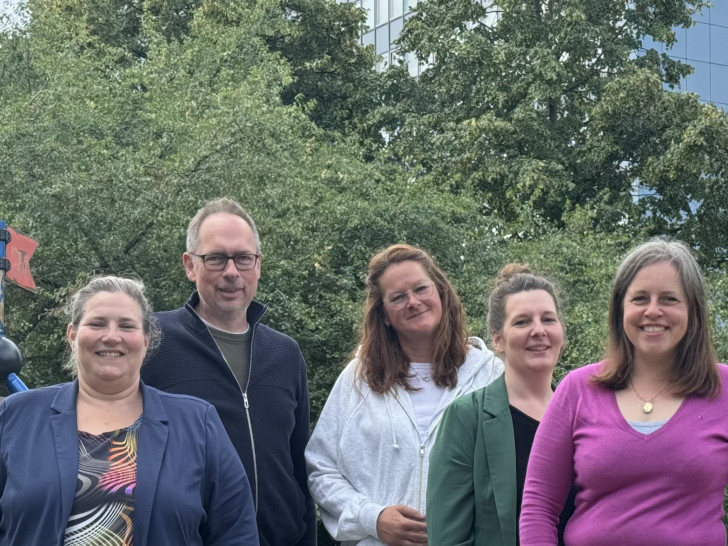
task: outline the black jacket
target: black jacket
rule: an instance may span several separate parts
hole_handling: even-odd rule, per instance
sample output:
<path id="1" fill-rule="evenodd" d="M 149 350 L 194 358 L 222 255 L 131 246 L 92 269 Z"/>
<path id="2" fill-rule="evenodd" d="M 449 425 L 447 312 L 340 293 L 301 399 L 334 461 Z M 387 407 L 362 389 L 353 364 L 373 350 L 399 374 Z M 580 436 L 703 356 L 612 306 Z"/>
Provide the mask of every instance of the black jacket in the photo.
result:
<path id="1" fill-rule="evenodd" d="M 250 374 L 248 386 L 239 385 L 208 330 L 194 310 L 200 300 L 196 291 L 182 308 L 156 314 L 162 329 L 162 344 L 148 359 L 140 372 L 146 384 L 167 392 L 187 394 L 201 398 L 214 405 L 247 472 L 257 509 L 257 517 L 261 546 L 314 546 L 316 542 L 316 527 L 314 506 L 308 491 L 304 452 L 309 435 L 309 403 L 305 363 L 297 343 L 287 336 L 258 322 L 267 308 L 253 300 L 247 311 L 247 320 L 253 330 L 251 346 Z"/>

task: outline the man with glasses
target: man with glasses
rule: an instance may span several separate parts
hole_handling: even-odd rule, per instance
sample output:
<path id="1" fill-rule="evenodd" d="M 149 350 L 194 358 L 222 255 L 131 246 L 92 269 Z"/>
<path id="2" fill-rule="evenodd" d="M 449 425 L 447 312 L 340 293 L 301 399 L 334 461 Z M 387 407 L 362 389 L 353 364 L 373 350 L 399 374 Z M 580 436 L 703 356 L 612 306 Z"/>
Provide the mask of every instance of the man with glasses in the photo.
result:
<path id="1" fill-rule="evenodd" d="M 309 405 L 305 363 L 297 343 L 287 336 L 260 323 L 266 307 L 254 300 L 260 275 L 261 255 L 258 233 L 252 218 L 234 200 L 223 198 L 211 201 L 201 208 L 189 223 L 183 262 L 188 279 L 196 284 L 197 289 L 181 309 L 156 314 L 163 333 L 161 345 L 142 368 L 142 378 L 145 383 L 168 392 L 188 394 L 207 400 L 214 405 L 244 465 L 253 490 L 261 546 L 316 545 L 314 507 L 308 491 L 304 452 L 309 434 Z"/>

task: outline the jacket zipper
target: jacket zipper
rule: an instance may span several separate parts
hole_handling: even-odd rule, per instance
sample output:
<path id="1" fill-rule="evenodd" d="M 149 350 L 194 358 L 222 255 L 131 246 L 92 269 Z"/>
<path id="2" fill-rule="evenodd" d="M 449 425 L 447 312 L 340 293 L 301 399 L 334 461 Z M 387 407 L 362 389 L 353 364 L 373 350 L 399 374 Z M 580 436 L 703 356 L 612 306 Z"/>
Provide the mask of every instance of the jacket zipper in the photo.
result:
<path id="1" fill-rule="evenodd" d="M 258 511 L 259 499 L 259 493 L 260 485 L 258 479 L 257 456 L 255 445 L 255 440 L 252 428 L 252 424 L 249 407 L 250 407 L 249 401 L 247 396 L 247 392 L 252 374 L 253 360 L 252 355 L 256 329 L 257 329 L 257 322 L 252 326 L 253 330 L 251 336 L 249 360 L 249 370 L 246 387 L 242 392 L 244 405 L 251 444 L 253 463 L 255 486 L 255 493 L 254 504 L 256 515 Z"/>
<path id="2" fill-rule="evenodd" d="M 403 405 L 399 397 L 395 397 L 397 401 L 412 425 L 415 433 L 420 441 L 418 471 L 418 481 L 415 499 L 416 508 L 420 513 L 424 513 L 422 507 L 422 494 L 423 482 L 424 462 L 426 445 L 430 436 L 429 430 L 423 441 L 420 436 L 419 430 L 416 422 Z"/>
<path id="3" fill-rule="evenodd" d="M 258 511 L 259 499 L 259 487 L 256 450 L 251 418 L 249 409 L 250 405 L 247 395 L 247 391 L 252 373 L 252 354 L 253 344 L 257 327 L 257 322 L 253 326 L 253 331 L 251 335 L 249 362 L 249 370 L 247 382 L 245 389 L 240 385 L 224 355 L 215 341 L 207 325 L 199 316 L 193 308 L 192 310 L 205 326 L 215 345 L 218 349 L 219 353 L 238 386 L 242 396 L 251 444 L 253 463 L 255 491 L 254 504 L 256 515 Z"/>
<path id="4" fill-rule="evenodd" d="M 249 403 L 246 390 L 242 392 L 248 427 L 250 436 L 254 470 L 255 488 L 255 494 L 254 503 L 256 514 L 258 510 L 259 490 L 257 463 L 254 435 L 253 435 L 251 419 L 249 409 Z"/>
<path id="5" fill-rule="evenodd" d="M 420 440 L 418 472 L 418 485 L 416 495 L 416 507 L 419 512 L 424 514 L 422 497 L 425 451 L 426 445 L 431 435 L 432 430 L 437 428 L 437 427 L 444 411 L 443 409 L 436 420 L 431 426 L 424 440 L 424 442 Z M 416 423 L 410 414 L 406 410 L 397 397 L 398 402 L 408 417 L 417 435 L 419 436 L 419 430 Z M 448 402 L 448 404 L 458 397 L 462 391 L 462 385 L 458 385 L 456 393 Z"/>
<path id="6" fill-rule="evenodd" d="M 422 505 L 422 497 L 423 477 L 424 465 L 425 449 L 425 445 L 423 442 L 420 446 L 419 455 L 419 484 L 417 494 L 417 509 L 420 513 L 424 515 L 424 511 Z"/>

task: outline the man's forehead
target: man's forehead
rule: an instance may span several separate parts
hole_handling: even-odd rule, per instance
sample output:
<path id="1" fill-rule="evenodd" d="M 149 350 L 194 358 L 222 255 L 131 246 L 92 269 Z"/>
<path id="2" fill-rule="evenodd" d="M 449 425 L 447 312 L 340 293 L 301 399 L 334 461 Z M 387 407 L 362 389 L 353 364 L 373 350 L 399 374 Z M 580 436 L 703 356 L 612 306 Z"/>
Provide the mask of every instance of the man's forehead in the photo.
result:
<path id="1" fill-rule="evenodd" d="M 256 248 L 254 233 L 248 223 L 242 218 L 228 214 L 215 214 L 205 219 L 201 225 L 197 251 L 211 252 L 217 249 L 232 252 L 238 251 L 245 252 L 255 252 Z"/>

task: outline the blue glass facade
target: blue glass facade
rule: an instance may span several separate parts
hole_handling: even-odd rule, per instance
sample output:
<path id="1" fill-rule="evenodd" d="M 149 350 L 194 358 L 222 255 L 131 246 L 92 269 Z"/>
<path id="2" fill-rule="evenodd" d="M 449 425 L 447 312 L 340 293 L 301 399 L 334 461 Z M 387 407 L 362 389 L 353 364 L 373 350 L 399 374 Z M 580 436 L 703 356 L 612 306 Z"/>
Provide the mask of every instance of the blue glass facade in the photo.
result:
<path id="1" fill-rule="evenodd" d="M 419 0 L 353 0 L 355 4 L 363 8 L 367 12 L 366 29 L 362 36 L 362 45 L 374 45 L 376 53 L 381 56 L 381 60 L 377 63 L 377 70 L 384 70 L 392 63 L 405 62 L 412 76 L 418 75 L 427 64 L 419 61 L 414 56 L 408 55 L 403 56 L 398 52 L 394 42 L 398 37 L 409 14 L 417 4 Z M 490 0 L 474 0 L 486 3 Z M 342 3 L 349 0 L 337 0 Z"/>
<path id="2" fill-rule="evenodd" d="M 355 3 L 365 9 L 367 13 L 367 29 L 362 38 L 362 44 L 367 45 L 374 45 L 376 53 L 381 56 L 381 60 L 377 65 L 377 70 L 383 70 L 393 62 L 407 61 L 410 72 L 417 76 L 421 68 L 415 58 L 401 59 L 394 43 L 402 30 L 406 16 L 417 4 L 417 0 L 356 0 Z"/>
<path id="3" fill-rule="evenodd" d="M 677 43 L 668 51 L 668 55 L 694 66 L 694 73 L 680 81 L 680 91 L 697 93 L 704 102 L 711 102 L 728 111 L 728 0 L 714 0 L 713 7 L 705 9 L 694 17 L 696 24 L 689 29 L 677 28 Z M 374 45 L 382 60 L 377 64 L 377 70 L 384 70 L 390 63 L 405 61 L 412 75 L 418 75 L 425 65 L 409 55 L 402 59 L 394 43 L 401 31 L 408 14 L 417 4 L 418 0 L 355 0 L 355 3 L 367 11 L 367 28 L 362 37 L 362 44 L 367 45 Z M 648 38 L 643 41 L 643 48 L 654 48 L 662 52 L 666 51 L 664 44 L 657 43 Z"/>
<path id="4" fill-rule="evenodd" d="M 711 102 L 728 111 L 728 2 L 724 0 L 715 0 L 711 8 L 706 8 L 694 17 L 695 25 L 687 29 L 680 28 L 676 29 L 677 43 L 667 51 L 664 45 L 647 39 L 643 43 L 643 48 L 654 48 L 661 52 L 666 52 L 672 57 L 694 67 L 694 72 L 681 80 L 680 91 L 697 93 L 703 102 Z"/>

